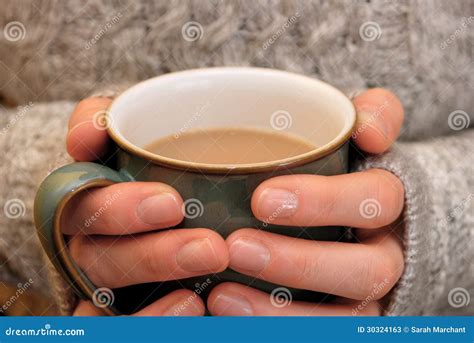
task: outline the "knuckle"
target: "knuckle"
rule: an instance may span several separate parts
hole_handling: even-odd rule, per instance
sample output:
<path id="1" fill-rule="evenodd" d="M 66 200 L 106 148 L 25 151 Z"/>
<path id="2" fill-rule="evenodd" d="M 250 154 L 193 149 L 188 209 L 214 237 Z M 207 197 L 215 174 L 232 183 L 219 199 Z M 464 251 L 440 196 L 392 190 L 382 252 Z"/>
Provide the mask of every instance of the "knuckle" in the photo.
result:
<path id="1" fill-rule="evenodd" d="M 78 235 L 73 238 L 69 243 L 69 248 L 70 254 L 73 259 L 80 268 L 84 271 L 94 284 L 99 285 L 103 285 L 101 277 L 101 273 L 96 272 L 98 270 L 97 266 L 99 255 L 95 244 L 91 241 L 90 237 Z"/>
<path id="2" fill-rule="evenodd" d="M 313 256 L 309 256 L 306 254 L 302 253 L 297 255 L 294 261 L 296 274 L 295 277 L 295 284 L 301 286 L 309 285 L 313 285 L 317 284 L 316 279 L 317 274 L 318 276 L 318 261 Z"/>
<path id="3" fill-rule="evenodd" d="M 163 250 L 162 241 L 159 239 L 155 239 L 147 248 L 143 247 L 139 250 L 142 250 L 144 255 L 142 260 L 141 265 L 145 274 L 155 276 L 157 281 L 164 281 L 160 279 L 164 273 L 164 268 L 163 263 L 157 260 L 156 252 Z M 168 232 L 163 234 L 168 235 Z"/>
<path id="4" fill-rule="evenodd" d="M 375 300 L 379 300 L 389 293 L 399 279 L 401 267 L 403 267 L 403 261 L 399 261 L 398 258 L 394 258 L 392 255 L 385 253 L 373 253 L 371 257 L 371 262 L 369 263 L 371 270 L 366 272 L 366 277 L 363 283 L 363 294 L 367 297 L 369 297 Z"/>
<path id="5" fill-rule="evenodd" d="M 387 275 L 387 267 L 378 254 L 371 254 L 367 259 L 366 263 L 362 264 L 360 273 L 361 277 L 358 291 L 360 299 L 369 300 L 376 300 L 382 298 L 387 293 L 390 288 L 388 284 Z"/>

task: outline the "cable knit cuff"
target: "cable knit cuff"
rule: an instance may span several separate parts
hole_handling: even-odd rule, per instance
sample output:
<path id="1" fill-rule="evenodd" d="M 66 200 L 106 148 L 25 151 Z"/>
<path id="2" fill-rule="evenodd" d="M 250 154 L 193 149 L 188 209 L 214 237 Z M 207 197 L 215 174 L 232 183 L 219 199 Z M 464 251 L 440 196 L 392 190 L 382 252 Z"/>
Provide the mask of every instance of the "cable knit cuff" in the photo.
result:
<path id="1" fill-rule="evenodd" d="M 473 307 L 469 305 L 470 293 L 474 289 L 473 266 L 474 252 L 468 247 L 473 237 L 474 219 L 471 200 L 473 196 L 474 179 L 472 169 L 474 162 L 473 154 L 465 154 L 472 150 L 471 143 L 474 137 L 473 131 L 453 136 L 440 138 L 426 142 L 398 143 L 388 152 L 382 155 L 366 158 L 358 158 L 355 164 L 355 170 L 374 168 L 386 169 L 400 178 L 405 188 L 405 208 L 403 213 L 405 270 L 401 278 L 389 296 L 389 304 L 385 311 L 385 315 L 465 315 L 474 313 Z"/>

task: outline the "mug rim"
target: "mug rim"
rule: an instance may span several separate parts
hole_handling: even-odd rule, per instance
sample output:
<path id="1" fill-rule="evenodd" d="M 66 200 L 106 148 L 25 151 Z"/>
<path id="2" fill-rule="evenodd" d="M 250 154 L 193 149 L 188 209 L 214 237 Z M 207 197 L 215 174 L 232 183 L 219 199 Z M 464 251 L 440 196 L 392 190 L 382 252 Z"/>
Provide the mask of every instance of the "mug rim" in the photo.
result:
<path id="1" fill-rule="evenodd" d="M 326 144 L 316 148 L 308 152 L 283 159 L 255 163 L 237 164 L 233 165 L 227 164 L 216 164 L 193 162 L 170 158 L 152 153 L 134 144 L 122 137 L 122 135 L 114 131 L 113 125 L 107 125 L 106 130 L 111 138 L 122 150 L 156 164 L 171 168 L 185 171 L 216 174 L 244 174 L 264 172 L 291 168 L 315 161 L 332 153 L 337 150 L 350 139 L 356 122 L 356 109 L 350 98 L 337 88 L 323 81 L 303 75 L 282 70 L 268 68 L 248 67 L 211 67 L 209 68 L 198 68 L 168 73 L 144 80 L 130 87 L 113 99 L 105 113 L 106 117 L 106 123 L 112 123 L 111 112 L 112 106 L 116 100 L 125 95 L 129 91 L 137 87 L 141 87 L 148 82 L 155 81 L 159 78 L 161 79 L 175 76 L 178 74 L 188 74 L 207 71 L 244 70 L 248 71 L 253 70 L 257 72 L 267 72 L 285 74 L 290 77 L 304 79 L 311 82 L 322 84 L 326 87 L 337 93 L 349 101 L 352 111 L 348 115 L 349 126 L 345 122 L 345 127 L 336 137 Z"/>

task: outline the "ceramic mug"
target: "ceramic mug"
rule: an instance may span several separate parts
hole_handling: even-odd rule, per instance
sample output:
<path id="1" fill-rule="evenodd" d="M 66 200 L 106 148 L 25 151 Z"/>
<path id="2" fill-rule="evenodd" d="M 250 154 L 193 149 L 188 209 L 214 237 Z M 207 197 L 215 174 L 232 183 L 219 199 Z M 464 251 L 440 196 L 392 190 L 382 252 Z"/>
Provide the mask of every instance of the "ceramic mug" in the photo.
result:
<path id="1" fill-rule="evenodd" d="M 181 195 L 187 205 L 192 204 L 191 211 L 177 227 L 171 229 L 202 227 L 214 229 L 225 238 L 238 228 L 251 227 L 276 233 L 308 239 L 337 241 L 347 239 L 347 229 L 342 227 L 315 228 L 278 226 L 258 221 L 252 214 L 250 203 L 252 193 L 261 182 L 277 175 L 294 174 L 336 175 L 348 172 L 348 143 L 357 116 L 352 103 L 342 92 L 327 84 L 315 79 L 282 71 L 268 69 L 224 67 L 192 70 L 167 74 L 141 82 L 127 90 L 115 99 L 106 112 L 106 127 L 110 136 L 115 143 L 114 164 L 109 166 L 93 163 L 75 163 L 61 167 L 48 175 L 39 188 L 34 205 L 35 222 L 40 240 L 52 263 L 82 299 L 100 299 L 111 295 L 101 293 L 100 285 L 94 285 L 72 259 L 68 251 L 67 242 L 61 231 L 61 216 L 66 204 L 73 196 L 87 188 L 101 187 L 120 182 L 141 181 L 155 181 L 172 185 Z M 247 127 L 280 130 L 300 136 L 313 143 L 317 148 L 304 154 L 270 162 L 228 165 L 193 163 L 160 156 L 146 151 L 143 147 L 160 137 L 180 134 L 192 128 Z M 199 292 L 204 298 L 212 287 L 223 281 L 241 282 L 269 293 L 279 286 L 243 275 L 229 269 L 221 273 L 180 280 L 131 286 L 113 290 L 114 301 L 104 302 L 103 311 L 108 314 L 131 313 L 173 290 L 185 287 Z M 298 289 L 289 289 L 294 300 L 320 301 L 322 294 Z"/>

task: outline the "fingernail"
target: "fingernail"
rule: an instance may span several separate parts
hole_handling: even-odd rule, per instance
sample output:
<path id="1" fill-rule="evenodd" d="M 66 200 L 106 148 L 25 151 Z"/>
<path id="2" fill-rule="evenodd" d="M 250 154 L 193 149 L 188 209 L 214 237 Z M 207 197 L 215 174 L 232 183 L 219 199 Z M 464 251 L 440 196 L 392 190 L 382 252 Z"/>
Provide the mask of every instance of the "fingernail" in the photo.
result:
<path id="1" fill-rule="evenodd" d="M 137 215 L 144 223 L 152 225 L 163 224 L 174 222 L 179 219 L 180 211 L 181 211 L 176 198 L 173 194 L 167 193 L 161 193 L 145 199 L 140 202 L 137 208 Z"/>
<path id="2" fill-rule="evenodd" d="M 251 271 L 261 271 L 266 267 L 270 259 L 270 251 L 263 243 L 257 240 L 245 238 L 239 238 L 232 243 L 229 250 L 230 258 L 230 266 L 239 269 L 243 269 Z"/>
<path id="3" fill-rule="evenodd" d="M 244 296 L 233 294 L 219 294 L 216 298 L 212 306 L 212 313 L 221 316 L 250 316 L 253 314 L 253 310 L 250 304 Z"/>
<path id="4" fill-rule="evenodd" d="M 264 190 L 260 195 L 257 202 L 257 211 L 262 220 L 268 222 L 272 222 L 272 220 L 279 218 L 286 218 L 290 217 L 296 213 L 298 206 L 298 198 L 296 193 L 284 189 L 270 188 Z"/>
<path id="5" fill-rule="evenodd" d="M 204 238 L 191 241 L 184 245 L 178 252 L 176 256 L 177 264 L 184 270 L 193 272 L 212 271 L 216 271 L 221 265 L 213 246 L 209 238 Z"/>

